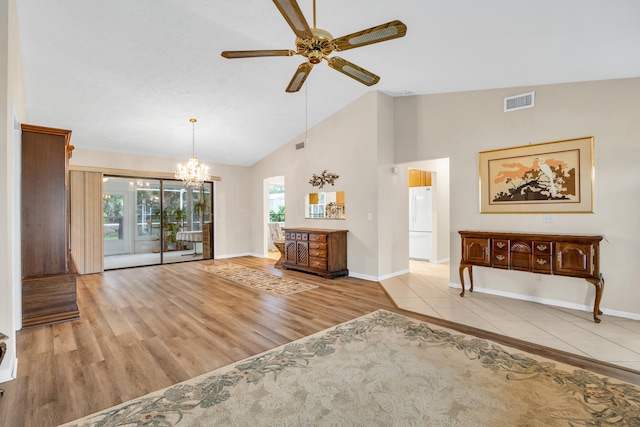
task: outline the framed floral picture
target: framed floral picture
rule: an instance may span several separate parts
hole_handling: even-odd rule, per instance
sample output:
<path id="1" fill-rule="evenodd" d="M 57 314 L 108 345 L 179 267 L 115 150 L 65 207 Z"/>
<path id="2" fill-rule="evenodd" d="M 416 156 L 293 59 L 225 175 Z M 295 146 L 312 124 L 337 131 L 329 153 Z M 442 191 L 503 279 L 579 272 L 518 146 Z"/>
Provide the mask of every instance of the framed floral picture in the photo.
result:
<path id="1" fill-rule="evenodd" d="M 593 136 L 582 138 L 479 152 L 480 213 L 593 213 L 594 164 L 593 159 Z"/>

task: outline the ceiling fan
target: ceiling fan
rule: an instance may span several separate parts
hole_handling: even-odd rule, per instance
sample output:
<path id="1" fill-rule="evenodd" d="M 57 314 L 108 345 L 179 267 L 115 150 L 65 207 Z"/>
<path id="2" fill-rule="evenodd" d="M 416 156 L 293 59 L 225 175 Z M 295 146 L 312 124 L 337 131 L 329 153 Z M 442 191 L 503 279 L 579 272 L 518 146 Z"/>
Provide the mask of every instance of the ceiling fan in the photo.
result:
<path id="1" fill-rule="evenodd" d="M 262 50 L 224 51 L 220 54 L 228 59 L 241 58 L 285 56 L 300 55 L 306 57 L 307 61 L 299 66 L 285 92 L 295 92 L 299 91 L 314 66 L 325 59 L 330 67 L 368 86 L 376 85 L 380 78 L 376 75 L 338 56 L 328 57 L 334 51 L 341 51 L 402 37 L 406 34 L 407 28 L 405 24 L 397 20 L 340 37 L 334 39 L 328 31 L 316 28 L 315 17 L 316 1 L 313 0 L 313 13 L 314 27 L 310 28 L 296 0 L 273 0 L 276 5 L 296 35 L 296 50 Z"/>

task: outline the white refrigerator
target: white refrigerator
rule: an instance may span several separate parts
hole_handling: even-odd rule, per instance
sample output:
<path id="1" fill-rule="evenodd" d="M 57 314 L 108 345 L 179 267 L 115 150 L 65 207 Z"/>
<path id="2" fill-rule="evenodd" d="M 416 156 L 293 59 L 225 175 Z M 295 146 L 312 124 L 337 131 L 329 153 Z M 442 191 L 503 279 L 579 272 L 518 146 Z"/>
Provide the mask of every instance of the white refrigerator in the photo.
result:
<path id="1" fill-rule="evenodd" d="M 432 190 L 430 186 L 425 187 L 410 187 L 409 234 L 410 247 L 409 248 L 409 255 L 411 259 L 430 261 L 432 254 Z"/>

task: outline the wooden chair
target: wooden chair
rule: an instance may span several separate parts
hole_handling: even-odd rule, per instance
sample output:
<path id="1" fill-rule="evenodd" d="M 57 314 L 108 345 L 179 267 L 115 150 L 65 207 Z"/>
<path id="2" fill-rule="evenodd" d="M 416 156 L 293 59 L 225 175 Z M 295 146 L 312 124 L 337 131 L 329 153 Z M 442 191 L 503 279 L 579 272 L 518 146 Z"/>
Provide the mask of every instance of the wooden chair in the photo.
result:
<path id="1" fill-rule="evenodd" d="M 269 223 L 269 228 L 270 236 L 271 240 L 280 253 L 280 257 L 274 266 L 278 268 L 283 264 L 284 260 L 284 232 L 281 227 L 279 223 Z"/>

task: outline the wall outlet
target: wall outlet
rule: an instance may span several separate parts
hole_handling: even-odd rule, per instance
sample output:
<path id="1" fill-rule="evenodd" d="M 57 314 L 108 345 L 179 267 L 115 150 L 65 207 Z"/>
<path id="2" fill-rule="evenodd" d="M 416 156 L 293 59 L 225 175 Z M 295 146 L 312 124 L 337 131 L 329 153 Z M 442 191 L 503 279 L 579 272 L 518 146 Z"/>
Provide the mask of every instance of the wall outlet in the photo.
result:
<path id="1" fill-rule="evenodd" d="M 546 223 L 553 223 L 554 221 L 554 216 L 550 214 L 547 214 L 543 215 L 543 222 Z"/>
<path id="2" fill-rule="evenodd" d="M 368 220 L 372 220 L 372 213 L 368 213 L 367 216 Z"/>

